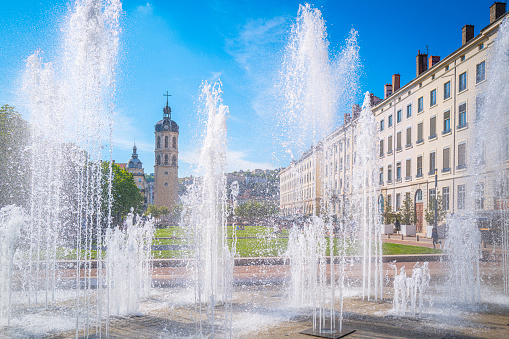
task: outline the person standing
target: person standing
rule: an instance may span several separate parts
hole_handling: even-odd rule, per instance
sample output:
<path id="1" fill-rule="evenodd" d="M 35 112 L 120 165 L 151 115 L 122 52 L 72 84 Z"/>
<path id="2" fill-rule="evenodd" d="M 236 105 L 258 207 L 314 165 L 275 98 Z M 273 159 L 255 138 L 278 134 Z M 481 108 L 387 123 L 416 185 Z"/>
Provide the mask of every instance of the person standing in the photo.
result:
<path id="1" fill-rule="evenodd" d="M 438 240 L 438 232 L 436 227 L 433 227 L 432 230 L 432 237 L 434 250 L 436 248 L 436 244 L 442 243 L 439 241 Z"/>
<path id="2" fill-rule="evenodd" d="M 396 231 L 397 232 L 401 231 L 400 230 L 400 227 L 401 225 L 399 220 L 397 216 L 395 222 L 396 223 L 394 223 Z"/>

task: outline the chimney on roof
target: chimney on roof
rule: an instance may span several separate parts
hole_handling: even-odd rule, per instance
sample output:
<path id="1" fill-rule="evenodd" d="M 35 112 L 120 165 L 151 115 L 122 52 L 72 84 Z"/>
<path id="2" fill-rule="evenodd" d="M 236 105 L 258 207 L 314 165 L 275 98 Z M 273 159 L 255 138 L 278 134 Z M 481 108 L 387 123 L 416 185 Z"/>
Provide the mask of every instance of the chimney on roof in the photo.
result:
<path id="1" fill-rule="evenodd" d="M 475 34 L 474 33 L 474 25 L 465 25 L 462 29 L 462 45 L 464 45 L 474 38 Z"/>
<path id="2" fill-rule="evenodd" d="M 393 91 L 392 90 L 392 85 L 390 84 L 386 84 L 384 87 L 384 99 L 385 99 L 392 95 Z"/>
<path id="3" fill-rule="evenodd" d="M 502 16 L 506 11 L 506 3 L 496 2 L 491 6 L 490 7 L 490 24 L 492 23 Z"/>
<path id="4" fill-rule="evenodd" d="M 398 91 L 400 87 L 400 74 L 394 74 L 392 77 L 392 89 L 393 93 Z"/>
<path id="5" fill-rule="evenodd" d="M 435 64 L 439 63 L 440 59 L 440 56 L 429 56 L 428 62 L 429 68 L 432 68 Z"/>
<path id="6" fill-rule="evenodd" d="M 382 101 L 379 97 L 376 96 L 372 93 L 370 93 L 370 102 L 371 106 L 374 106 L 378 104 L 378 103 Z"/>
<path id="7" fill-rule="evenodd" d="M 355 119 L 360 115 L 361 109 L 361 108 L 359 104 L 353 104 L 352 107 L 352 115 L 353 119 Z"/>
<path id="8" fill-rule="evenodd" d="M 421 54 L 419 49 L 416 59 L 416 76 L 418 76 L 427 70 L 428 66 L 427 61 L 427 54 Z"/>

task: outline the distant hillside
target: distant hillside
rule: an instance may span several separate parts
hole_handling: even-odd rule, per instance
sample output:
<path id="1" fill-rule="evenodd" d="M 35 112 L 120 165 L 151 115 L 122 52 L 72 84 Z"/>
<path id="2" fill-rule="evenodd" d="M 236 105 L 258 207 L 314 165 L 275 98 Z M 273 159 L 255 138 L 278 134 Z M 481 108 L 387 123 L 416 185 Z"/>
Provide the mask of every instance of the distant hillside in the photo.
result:
<path id="1" fill-rule="evenodd" d="M 238 201 L 258 200 L 279 200 L 279 175 L 280 169 L 271 170 L 237 171 L 231 173 L 227 173 L 227 181 L 228 195 L 230 196 L 231 192 L 230 190 L 231 184 L 235 181 L 237 181 L 239 185 L 239 192 Z M 185 177 L 183 178 L 179 178 L 179 196 L 186 194 L 186 187 L 192 183 L 194 179 L 193 177 Z"/>

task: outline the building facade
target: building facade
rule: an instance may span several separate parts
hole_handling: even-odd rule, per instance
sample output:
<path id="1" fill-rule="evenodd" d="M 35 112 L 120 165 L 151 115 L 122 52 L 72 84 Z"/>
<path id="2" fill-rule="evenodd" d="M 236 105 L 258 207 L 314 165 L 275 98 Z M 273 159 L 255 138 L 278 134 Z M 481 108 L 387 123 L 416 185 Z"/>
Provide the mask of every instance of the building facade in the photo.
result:
<path id="1" fill-rule="evenodd" d="M 384 100 L 372 97 L 371 104 L 378 128 L 378 139 L 379 163 L 380 209 L 387 207 L 381 204 L 389 204 L 394 212 L 401 209 L 405 198 L 411 198 L 417 221 L 417 232 L 426 232 L 425 213 L 430 199 L 437 191 L 443 199 L 443 209 L 451 214 L 462 214 L 474 211 L 488 214 L 506 205 L 509 197 L 494 197 L 499 185 L 487 169 L 477 166 L 476 183 L 472 179 L 472 154 L 482 154 L 488 145 L 478 144 L 474 137 L 482 107 L 487 83 L 489 58 L 502 20 L 507 17 L 505 4 L 496 2 L 490 9 L 490 24 L 475 35 L 473 25 L 463 26 L 461 47 L 443 59 L 437 56 L 429 56 L 419 52 L 416 58 L 416 77 L 404 86 L 400 87 L 400 74 L 392 76 L 392 83 L 384 85 Z M 323 145 L 324 193 L 318 190 L 315 195 L 325 199 L 328 213 L 340 217 L 354 194 L 352 190 L 352 177 L 355 170 L 356 148 L 356 125 L 358 108 L 354 107 L 352 115 L 345 115 L 344 124 L 325 138 Z M 305 154 L 281 172 L 281 208 L 284 216 L 294 206 L 301 206 L 304 202 L 302 193 L 311 184 L 302 180 L 299 167 L 310 156 Z M 474 206 L 467 206 L 467 197 L 476 195 Z M 506 173 L 509 166 L 506 161 L 502 171 Z M 301 207 L 293 208 L 294 212 L 302 211 Z M 435 174 L 437 178 L 437 188 L 435 192 Z M 310 213 L 308 208 L 300 213 Z M 502 153 L 509 155 L 509 149 Z M 509 121 L 501 121 L 502 125 Z M 504 144 L 508 148 L 509 141 Z"/>
<path id="2" fill-rule="evenodd" d="M 179 127 L 175 121 L 171 120 L 171 109 L 167 103 L 163 110 L 163 119 L 157 122 L 155 126 L 155 155 L 154 178 L 154 205 L 159 207 L 166 206 L 171 212 L 178 201 L 178 145 Z"/>
<path id="3" fill-rule="evenodd" d="M 322 167 L 323 161 L 323 147 L 321 143 L 316 146 L 312 146 L 311 149 L 304 153 L 300 159 L 294 161 L 286 168 L 280 171 L 280 211 L 282 216 L 286 218 L 293 218 L 299 216 L 304 216 L 319 215 L 323 199 L 322 185 L 323 181 L 323 171 Z"/>
<path id="4" fill-rule="evenodd" d="M 435 175 L 437 175 L 437 190 L 443 201 L 442 208 L 449 213 L 469 213 L 466 202 L 468 195 L 476 194 L 479 202 L 473 207 L 478 211 L 495 209 L 493 196 L 492 181 L 487 173 L 483 182 L 472 183 L 472 154 L 485 152 L 474 148 L 490 147 L 487 145 L 477 145 L 474 141 L 474 133 L 482 108 L 482 103 L 487 82 L 487 65 L 497 32 L 505 12 L 505 3 L 495 3 L 490 9 L 491 23 L 475 37 L 473 25 L 465 25 L 462 32 L 462 46 L 442 60 L 437 56 L 429 56 L 419 53 L 416 58 L 416 77 L 403 87 L 399 87 L 399 75 L 393 76 L 393 82 L 386 92 L 386 98 L 372 109 L 379 128 L 379 154 L 381 161 L 379 180 L 385 202 L 391 206 L 393 210 L 400 210 L 406 197 L 411 197 L 417 219 L 417 231 L 424 232 L 427 224 L 424 215 L 431 197 L 435 195 Z"/>
<path id="5" fill-rule="evenodd" d="M 138 157 L 136 144 L 135 146 L 134 144 L 132 156 L 125 167 L 128 172 L 132 174 L 136 185 L 142 194 L 144 198 L 144 204 L 146 207 L 149 202 L 149 195 L 148 184 L 146 181 L 143 167 L 142 163 Z"/>

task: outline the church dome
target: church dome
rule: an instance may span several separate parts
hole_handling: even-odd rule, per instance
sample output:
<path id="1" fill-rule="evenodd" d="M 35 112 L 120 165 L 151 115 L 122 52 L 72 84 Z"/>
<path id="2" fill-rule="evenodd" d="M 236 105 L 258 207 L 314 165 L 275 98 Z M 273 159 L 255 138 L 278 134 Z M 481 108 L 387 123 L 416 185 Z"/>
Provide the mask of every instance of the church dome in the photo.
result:
<path id="1" fill-rule="evenodd" d="M 133 153 L 131 158 L 128 163 L 127 167 L 130 168 L 135 168 L 142 169 L 142 163 L 138 158 L 136 145 L 134 145 L 133 149 Z"/>
<path id="2" fill-rule="evenodd" d="M 178 124 L 174 121 L 169 119 L 164 119 L 159 121 L 158 121 L 155 126 L 155 131 L 158 132 L 167 131 L 179 133 L 179 128 Z"/>

